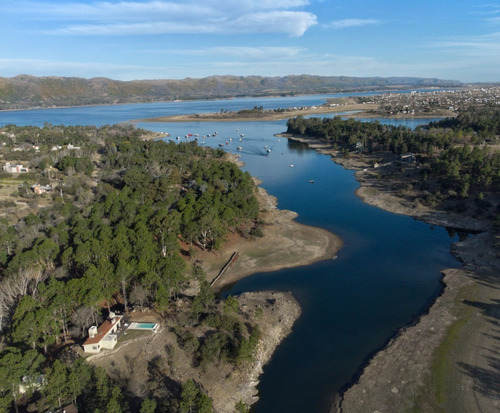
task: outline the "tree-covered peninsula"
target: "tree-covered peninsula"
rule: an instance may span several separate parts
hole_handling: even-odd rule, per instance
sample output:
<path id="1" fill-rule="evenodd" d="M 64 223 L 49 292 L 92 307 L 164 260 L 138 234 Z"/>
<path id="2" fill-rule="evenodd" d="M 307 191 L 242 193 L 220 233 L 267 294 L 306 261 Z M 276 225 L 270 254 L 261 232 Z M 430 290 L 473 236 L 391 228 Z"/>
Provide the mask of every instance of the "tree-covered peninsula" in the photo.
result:
<path id="1" fill-rule="evenodd" d="M 437 207 L 482 219 L 486 218 L 496 225 L 500 225 L 500 210 L 496 208 L 500 182 L 500 152 L 496 149 L 500 133 L 500 108 L 476 108 L 461 113 L 455 118 L 448 118 L 419 127 L 414 130 L 403 126 L 386 125 L 379 122 L 364 122 L 351 119 L 343 120 L 339 117 L 329 118 L 312 118 L 294 117 L 287 122 L 287 133 L 307 139 L 319 139 L 330 144 L 334 150 L 340 151 L 346 160 L 358 156 L 368 161 L 371 170 L 377 172 L 379 180 L 387 182 L 404 197 L 405 193 L 414 192 L 414 199 L 433 208 Z"/>
<path id="2" fill-rule="evenodd" d="M 2 191 L 8 191 L 16 201 L 2 201 L 0 224 L 0 307 L 1 333 L 0 374 L 0 411 L 52 411 L 72 403 L 82 412 L 162 412 L 210 412 L 213 402 L 201 384 L 200 376 L 215 369 L 228 372 L 228 365 L 241 369 L 252 360 L 261 334 L 259 325 L 260 303 L 242 310 L 237 298 L 218 299 L 205 277 L 203 269 L 196 257 L 197 251 L 215 251 L 223 244 L 228 233 L 236 231 L 247 238 L 259 233 L 259 208 L 255 195 L 256 188 L 250 176 L 227 159 L 223 151 L 199 147 L 194 143 L 175 144 L 151 139 L 151 133 L 129 126 L 55 126 L 46 124 L 44 128 L 7 126 L 1 129 L 2 154 L 7 166 L 1 176 Z M 117 314 L 129 315 L 132 309 L 155 315 L 173 341 L 160 344 L 165 356 L 143 362 L 146 374 L 138 391 L 124 375 L 108 374 L 119 366 L 113 363 L 106 370 L 95 363 L 88 363 L 81 347 L 90 327 L 113 321 Z M 187 360 L 193 376 L 179 375 L 179 360 Z M 137 332 L 123 335 L 118 343 L 136 340 Z M 246 403 L 238 402 L 235 408 L 246 412 Z M 22 172 L 9 170 L 23 162 Z"/>

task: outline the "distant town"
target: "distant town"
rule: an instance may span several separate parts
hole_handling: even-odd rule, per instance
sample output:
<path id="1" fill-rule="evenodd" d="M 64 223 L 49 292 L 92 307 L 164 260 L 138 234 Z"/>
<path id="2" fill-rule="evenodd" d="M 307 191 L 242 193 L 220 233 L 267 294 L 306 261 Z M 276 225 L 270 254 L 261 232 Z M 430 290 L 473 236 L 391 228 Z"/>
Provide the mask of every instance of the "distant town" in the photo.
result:
<path id="1" fill-rule="evenodd" d="M 366 97 L 355 97 L 357 103 L 378 105 L 377 109 L 372 109 L 367 112 L 381 116 L 387 116 L 389 117 L 401 115 L 428 116 L 430 115 L 453 116 L 472 107 L 494 107 L 500 105 L 500 87 L 491 87 L 487 88 L 481 88 L 450 90 L 422 91 L 413 91 L 410 93 L 387 93 Z"/>

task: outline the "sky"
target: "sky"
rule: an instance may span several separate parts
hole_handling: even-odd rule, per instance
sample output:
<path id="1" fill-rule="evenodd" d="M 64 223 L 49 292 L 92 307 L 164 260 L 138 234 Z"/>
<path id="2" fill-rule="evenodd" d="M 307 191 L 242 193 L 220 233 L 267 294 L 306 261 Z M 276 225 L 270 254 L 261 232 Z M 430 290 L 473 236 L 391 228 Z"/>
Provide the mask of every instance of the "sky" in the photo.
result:
<path id="1" fill-rule="evenodd" d="M 281 76 L 305 74 L 327 76 L 410 76 L 476 82 L 500 82 L 500 1 L 478 0 L 155 0 L 0 0 L 0 77 L 11 77 L 21 74 L 44 76 L 108 77 L 115 80 L 200 78 L 215 75 L 258 76 Z"/>

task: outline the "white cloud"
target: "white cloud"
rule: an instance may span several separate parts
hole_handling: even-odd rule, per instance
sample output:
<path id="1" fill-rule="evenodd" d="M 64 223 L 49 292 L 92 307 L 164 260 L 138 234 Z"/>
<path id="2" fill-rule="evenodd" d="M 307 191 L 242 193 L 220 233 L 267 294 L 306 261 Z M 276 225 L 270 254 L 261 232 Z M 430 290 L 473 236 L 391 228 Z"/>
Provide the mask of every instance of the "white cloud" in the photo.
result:
<path id="1" fill-rule="evenodd" d="M 142 21 L 131 23 L 101 24 L 86 24 L 70 25 L 52 32 L 57 34 L 72 35 L 141 35 L 164 34 L 219 34 L 242 33 L 283 33 L 292 36 L 302 36 L 308 28 L 316 24 L 316 18 L 313 14 L 302 12 L 274 11 L 267 13 L 263 12 L 249 14 L 231 19 L 220 16 L 216 18 L 208 19 L 199 24 L 192 20 L 182 19 L 174 19 L 170 21 Z"/>
<path id="2" fill-rule="evenodd" d="M 54 34 L 99 35 L 129 35 L 173 33 L 187 34 L 192 33 L 282 33 L 294 36 L 301 36 L 309 28 L 317 23 L 315 15 L 302 9 L 309 4 L 309 0 L 218 0 L 206 0 L 202 2 L 198 0 L 172 0 L 168 1 L 156 0 L 143 2 L 135 1 L 123 1 L 116 3 L 95 1 L 88 3 L 75 2 L 68 3 L 61 1 L 47 4 L 42 2 L 32 1 L 8 2 L 0 7 L 0 14 L 22 15 L 25 19 L 50 21 L 53 23 L 47 31 Z"/>
<path id="3" fill-rule="evenodd" d="M 237 46 L 233 47 L 214 47 L 203 49 L 167 51 L 171 54 L 198 56 L 216 56 L 219 58 L 226 57 L 240 59 L 245 61 L 286 59 L 287 58 L 295 58 L 305 51 L 305 49 L 294 47 L 272 47 L 268 46 L 262 47 L 241 47 Z"/>
<path id="4" fill-rule="evenodd" d="M 263 12 L 240 16 L 235 20 L 232 28 L 235 33 L 239 27 L 243 32 L 249 33 L 254 32 L 260 33 L 263 32 L 271 33 L 276 32 L 280 32 L 295 36 L 301 36 L 310 27 L 316 24 L 316 16 L 310 13 L 304 12 L 278 11 L 267 12 Z"/>
<path id="5" fill-rule="evenodd" d="M 327 26 L 335 29 L 343 29 L 353 27 L 358 27 L 367 25 L 380 24 L 380 21 L 372 19 L 362 19 L 352 18 L 350 19 L 346 19 L 334 21 L 330 22 Z"/>
<path id="6" fill-rule="evenodd" d="M 500 32 L 495 32 L 490 34 L 475 36 L 467 36 L 469 37 L 462 36 L 439 42 L 435 42 L 430 46 L 452 53 L 463 56 L 463 55 L 478 57 L 491 57 L 500 62 Z"/>

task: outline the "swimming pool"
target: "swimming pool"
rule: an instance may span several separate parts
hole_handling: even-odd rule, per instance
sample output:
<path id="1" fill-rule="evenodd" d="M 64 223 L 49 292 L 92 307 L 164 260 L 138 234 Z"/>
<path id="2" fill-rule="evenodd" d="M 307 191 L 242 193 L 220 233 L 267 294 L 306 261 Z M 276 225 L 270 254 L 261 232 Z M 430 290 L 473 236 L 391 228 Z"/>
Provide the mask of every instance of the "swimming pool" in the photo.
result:
<path id="1" fill-rule="evenodd" d="M 128 329 L 141 330 L 150 330 L 155 332 L 159 329 L 159 324 L 155 323 L 141 322 L 132 322 L 128 328 Z"/>

